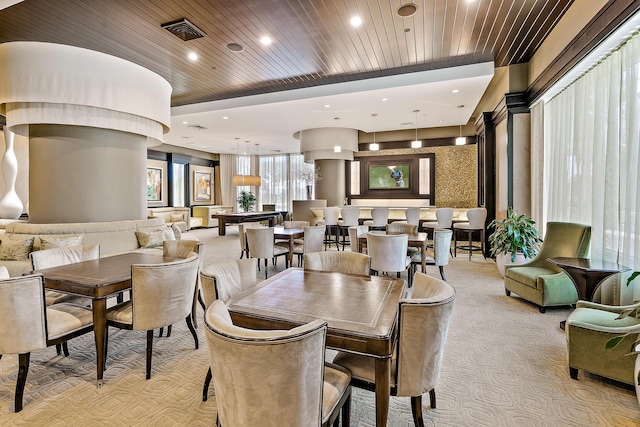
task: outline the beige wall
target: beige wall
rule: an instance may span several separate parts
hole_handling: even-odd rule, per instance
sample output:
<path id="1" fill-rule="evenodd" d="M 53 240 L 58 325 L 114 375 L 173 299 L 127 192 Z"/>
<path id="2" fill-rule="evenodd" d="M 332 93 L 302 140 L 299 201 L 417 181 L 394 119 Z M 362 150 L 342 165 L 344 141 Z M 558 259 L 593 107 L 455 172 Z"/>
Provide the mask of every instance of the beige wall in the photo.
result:
<path id="1" fill-rule="evenodd" d="M 513 119 L 513 207 L 518 214 L 531 215 L 531 133 L 530 114 L 514 114 Z"/>
<path id="2" fill-rule="evenodd" d="M 30 191 L 30 221 L 34 223 L 59 223 L 146 219 L 146 169 L 147 137 L 111 130 L 76 126 L 54 125 L 30 125 L 29 181 Z"/>
<path id="3" fill-rule="evenodd" d="M 495 129 L 496 141 L 496 213 L 496 217 L 501 218 L 506 217 L 508 202 L 508 175 L 507 138 L 507 121 L 504 120 L 497 124 Z"/>
<path id="4" fill-rule="evenodd" d="M 316 199 L 325 199 L 327 202 L 327 206 L 343 206 L 346 195 L 345 188 L 345 161 L 338 159 L 325 159 L 321 160 L 317 159 L 315 163 L 316 168 L 319 169 L 322 179 L 316 182 L 315 195 Z"/>

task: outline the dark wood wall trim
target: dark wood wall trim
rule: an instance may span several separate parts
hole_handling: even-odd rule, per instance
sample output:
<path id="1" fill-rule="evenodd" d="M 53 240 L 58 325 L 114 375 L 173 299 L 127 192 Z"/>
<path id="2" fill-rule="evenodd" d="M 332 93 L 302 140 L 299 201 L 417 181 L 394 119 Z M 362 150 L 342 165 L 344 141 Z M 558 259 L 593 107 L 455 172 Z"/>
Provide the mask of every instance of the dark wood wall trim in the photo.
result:
<path id="1" fill-rule="evenodd" d="M 599 14 L 595 17 L 580 31 L 579 35 L 568 44 L 557 57 L 530 86 L 527 92 L 527 97 L 530 104 L 537 100 L 547 90 L 579 62 L 605 38 L 640 9 L 640 0 L 610 0 L 602 9 Z"/>
<path id="2" fill-rule="evenodd" d="M 487 208 L 487 214 L 486 225 L 492 222 L 496 216 L 496 139 L 494 123 L 495 121 L 492 112 L 483 112 L 476 124 L 478 131 L 479 144 L 478 149 L 478 189 L 479 193 L 478 198 L 478 205 Z M 489 233 L 485 233 L 485 245 L 486 251 L 485 256 L 489 256 L 489 248 L 488 239 Z"/>

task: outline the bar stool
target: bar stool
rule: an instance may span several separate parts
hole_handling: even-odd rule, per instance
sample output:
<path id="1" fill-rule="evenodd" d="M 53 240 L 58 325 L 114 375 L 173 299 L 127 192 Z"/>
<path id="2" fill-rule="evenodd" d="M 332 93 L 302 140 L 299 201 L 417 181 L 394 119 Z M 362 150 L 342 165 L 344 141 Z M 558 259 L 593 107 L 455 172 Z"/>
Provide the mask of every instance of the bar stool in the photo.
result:
<path id="1" fill-rule="evenodd" d="M 457 256 L 457 248 L 469 251 L 469 261 L 473 251 L 481 250 L 484 258 L 486 259 L 485 252 L 485 223 L 487 212 L 485 208 L 474 208 L 467 211 L 467 217 L 470 222 L 462 223 L 457 223 L 453 225 L 454 237 L 454 256 Z M 468 241 L 468 245 L 462 245 L 458 246 L 457 241 L 458 232 L 467 232 Z M 480 247 L 475 246 L 473 245 L 472 236 L 474 231 L 480 231 Z"/>
<path id="2" fill-rule="evenodd" d="M 335 243 L 338 250 L 339 250 L 339 240 L 340 228 L 338 224 L 340 213 L 340 207 L 327 207 L 323 208 L 323 212 L 325 229 L 325 251 L 327 244 Z M 335 241 L 332 237 L 332 233 L 335 233 Z"/>
<path id="3" fill-rule="evenodd" d="M 436 217 L 436 221 L 423 222 L 422 226 L 427 232 L 436 228 L 443 229 L 452 229 L 453 212 L 453 208 L 437 208 L 435 212 Z"/>
<path id="4" fill-rule="evenodd" d="M 356 206 L 346 206 L 341 209 L 342 220 L 337 221 L 340 228 L 340 232 L 342 235 L 342 250 L 344 251 L 345 244 L 350 244 L 351 246 L 351 241 L 346 242 L 346 237 L 349 237 L 348 228 L 354 226 L 359 226 L 359 220 L 360 208 Z"/>
<path id="5" fill-rule="evenodd" d="M 420 208 L 418 207 L 410 207 L 406 209 L 405 214 L 405 220 L 395 221 L 392 222 L 396 223 L 402 223 L 406 224 L 419 226 L 420 214 Z"/>
<path id="6" fill-rule="evenodd" d="M 368 220 L 364 221 L 363 225 L 368 225 L 371 230 L 385 230 L 388 221 L 389 213 L 389 207 L 374 207 L 371 211 L 372 220 Z"/>

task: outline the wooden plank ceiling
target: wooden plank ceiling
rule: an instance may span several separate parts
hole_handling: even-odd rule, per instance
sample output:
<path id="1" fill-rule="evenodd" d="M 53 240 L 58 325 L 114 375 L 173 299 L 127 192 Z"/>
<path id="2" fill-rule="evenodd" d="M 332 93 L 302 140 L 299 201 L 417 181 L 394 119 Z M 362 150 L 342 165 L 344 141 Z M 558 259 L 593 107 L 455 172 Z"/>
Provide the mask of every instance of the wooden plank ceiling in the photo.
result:
<path id="1" fill-rule="evenodd" d="M 414 0 L 417 10 L 413 16 L 402 18 L 396 13 L 399 7 L 411 2 L 406 0 L 184 0 L 180 1 L 164 0 L 27 0 L 0 12 L 0 41 L 38 41 L 67 44 L 103 52 L 131 61 L 158 73 L 173 85 L 172 106 L 390 75 L 494 60 L 496 66 L 504 66 L 528 61 L 573 0 Z M 203 38 L 185 41 L 160 26 L 184 17 L 206 34 Z M 361 15 L 363 23 L 356 29 L 349 22 L 352 15 Z M 243 52 L 233 52 L 226 47 L 231 42 L 244 47 Z M 274 39 L 271 45 L 263 46 L 259 40 L 264 34 Z M 191 50 L 200 56 L 194 63 L 186 57 Z"/>

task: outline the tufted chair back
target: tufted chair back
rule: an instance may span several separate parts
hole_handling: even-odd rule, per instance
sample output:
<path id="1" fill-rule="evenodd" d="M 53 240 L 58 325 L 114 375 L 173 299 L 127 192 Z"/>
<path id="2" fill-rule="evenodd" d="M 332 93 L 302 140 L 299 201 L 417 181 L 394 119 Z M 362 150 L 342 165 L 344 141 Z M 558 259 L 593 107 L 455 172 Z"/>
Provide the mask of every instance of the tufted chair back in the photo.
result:
<path id="1" fill-rule="evenodd" d="M 254 258 L 217 263 L 206 266 L 200 275 L 202 283 L 203 297 L 206 307 L 218 299 L 226 302 L 244 290 L 255 286 L 257 282 L 257 266 L 258 260 Z"/>
<path id="2" fill-rule="evenodd" d="M 198 275 L 199 259 L 197 253 L 192 252 L 188 258 L 161 264 L 137 264 L 131 266 L 132 276 L 132 330 L 151 330 L 167 326 L 182 320 L 191 315 L 193 300 L 194 284 Z"/>
<path id="3" fill-rule="evenodd" d="M 331 271 L 349 274 L 369 275 L 371 259 L 368 255 L 355 252 L 333 251 L 325 251 L 305 254 L 304 259 L 304 266 L 305 270 Z"/>
<path id="4" fill-rule="evenodd" d="M 399 319 L 399 336 L 396 373 L 397 396 L 417 396 L 434 389 L 439 379 L 447 335 L 455 298 L 455 291 L 453 287 L 441 280 L 416 272 L 410 298 L 400 300 Z"/>
<path id="5" fill-rule="evenodd" d="M 323 384 L 325 350 L 326 322 L 318 320 L 290 330 L 250 330 L 233 325 L 229 312 L 222 301 L 214 301 L 205 313 L 205 330 L 210 356 L 220 425 L 240 427 L 247 426 L 278 427 L 285 425 L 298 426 L 320 426 L 322 421 Z"/>

